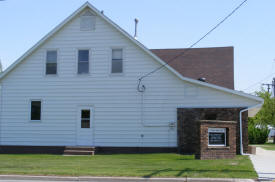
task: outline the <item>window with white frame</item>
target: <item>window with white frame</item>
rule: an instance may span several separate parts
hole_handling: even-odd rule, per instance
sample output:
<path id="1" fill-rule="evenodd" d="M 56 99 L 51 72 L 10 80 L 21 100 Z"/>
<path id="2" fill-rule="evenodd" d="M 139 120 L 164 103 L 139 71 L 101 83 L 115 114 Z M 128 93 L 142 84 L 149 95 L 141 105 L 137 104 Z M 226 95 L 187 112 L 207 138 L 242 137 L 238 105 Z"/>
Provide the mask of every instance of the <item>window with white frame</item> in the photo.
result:
<path id="1" fill-rule="evenodd" d="M 123 73 L 123 50 L 121 49 L 112 49 L 112 58 L 111 69 L 111 73 Z"/>
<path id="2" fill-rule="evenodd" d="M 208 128 L 208 145 L 211 146 L 224 146 L 228 145 L 226 143 L 226 128 Z"/>
<path id="3" fill-rule="evenodd" d="M 50 50 L 46 52 L 46 75 L 56 75 L 57 73 L 57 51 L 55 50 Z"/>
<path id="4" fill-rule="evenodd" d="M 31 114 L 30 119 L 32 121 L 40 121 L 41 119 L 41 100 L 31 100 L 31 111 L 30 116 Z"/>
<path id="5" fill-rule="evenodd" d="M 89 73 L 89 50 L 78 50 L 78 74 L 85 74 Z"/>
<path id="6" fill-rule="evenodd" d="M 96 16 L 89 11 L 85 11 L 80 18 L 80 30 L 83 31 L 90 31 L 95 29 L 96 17 Z"/>

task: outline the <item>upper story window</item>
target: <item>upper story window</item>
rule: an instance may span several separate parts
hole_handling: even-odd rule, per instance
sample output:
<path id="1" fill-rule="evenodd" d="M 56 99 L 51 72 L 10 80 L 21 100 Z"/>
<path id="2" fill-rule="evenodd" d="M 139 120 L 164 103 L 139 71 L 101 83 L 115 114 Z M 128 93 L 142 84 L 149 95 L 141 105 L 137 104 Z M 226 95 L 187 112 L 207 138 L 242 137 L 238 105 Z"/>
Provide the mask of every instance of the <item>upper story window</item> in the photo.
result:
<path id="1" fill-rule="evenodd" d="M 57 73 L 57 51 L 55 50 L 49 50 L 51 51 L 47 51 L 46 56 L 46 75 L 56 75 Z"/>
<path id="2" fill-rule="evenodd" d="M 80 18 L 80 30 L 83 31 L 90 31 L 95 29 L 96 16 L 89 11 L 85 11 L 87 12 L 84 12 Z"/>
<path id="3" fill-rule="evenodd" d="M 89 50 L 78 50 L 78 74 L 85 74 L 89 73 Z"/>
<path id="4" fill-rule="evenodd" d="M 113 49 L 112 52 L 112 58 L 111 69 L 111 73 L 123 73 L 123 50 L 121 49 Z"/>

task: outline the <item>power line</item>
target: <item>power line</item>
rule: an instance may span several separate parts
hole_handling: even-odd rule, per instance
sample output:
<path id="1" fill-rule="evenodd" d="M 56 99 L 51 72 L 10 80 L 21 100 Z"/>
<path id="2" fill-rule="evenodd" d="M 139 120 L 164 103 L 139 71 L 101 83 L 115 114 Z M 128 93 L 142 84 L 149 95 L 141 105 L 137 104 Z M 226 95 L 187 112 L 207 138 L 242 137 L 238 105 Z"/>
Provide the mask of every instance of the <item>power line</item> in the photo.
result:
<path id="1" fill-rule="evenodd" d="M 185 51 L 174 57 L 169 61 L 157 68 L 150 72 L 146 74 L 145 74 L 139 78 L 139 86 L 140 84 L 141 80 L 148 76 L 156 72 L 164 67 L 175 60 L 179 57 L 185 54 L 189 51 L 196 45 L 210 34 L 216 29 L 230 17 L 244 4 L 249 0 L 245 0 L 241 3 L 235 8 L 224 18 L 217 24 L 205 34 L 199 39 L 188 47 Z"/>
<path id="2" fill-rule="evenodd" d="M 254 87 L 269 78 L 275 74 L 275 72 L 273 72 L 273 68 L 275 63 L 275 59 L 272 61 L 274 61 L 271 66 L 270 74 L 269 74 L 265 77 L 259 81 L 254 83 L 253 84 L 249 86 L 244 89 L 242 89 L 243 91 L 248 90 Z"/>
<path id="3" fill-rule="evenodd" d="M 266 79 L 270 77 L 274 74 L 275 74 L 275 72 L 274 72 L 270 74 L 265 77 L 259 81 L 251 85 L 244 89 L 241 89 L 244 91 L 254 87 L 255 86 L 259 84 L 262 84 L 260 83 L 266 80 Z"/>

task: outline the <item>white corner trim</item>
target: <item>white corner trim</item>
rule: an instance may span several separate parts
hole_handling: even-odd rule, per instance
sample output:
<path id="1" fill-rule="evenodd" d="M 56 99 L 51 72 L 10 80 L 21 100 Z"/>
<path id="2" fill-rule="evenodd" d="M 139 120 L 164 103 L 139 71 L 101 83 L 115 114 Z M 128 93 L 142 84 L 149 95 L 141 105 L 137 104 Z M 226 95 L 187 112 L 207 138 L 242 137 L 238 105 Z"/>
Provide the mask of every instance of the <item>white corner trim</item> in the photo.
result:
<path id="1" fill-rule="evenodd" d="M 2 102 L 3 104 L 2 98 L 3 100 L 2 93 L 2 86 L 0 82 L 0 146 L 2 143 L 1 139 L 2 141 L 2 135 L 1 137 L 2 133 Z"/>

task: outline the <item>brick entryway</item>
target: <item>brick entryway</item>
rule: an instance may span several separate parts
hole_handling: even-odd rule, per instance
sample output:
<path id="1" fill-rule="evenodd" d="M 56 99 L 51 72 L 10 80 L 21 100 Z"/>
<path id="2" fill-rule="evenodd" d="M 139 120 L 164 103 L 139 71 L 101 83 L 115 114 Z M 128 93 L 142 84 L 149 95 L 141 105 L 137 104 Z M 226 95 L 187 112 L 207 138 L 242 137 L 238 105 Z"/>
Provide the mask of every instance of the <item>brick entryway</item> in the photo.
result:
<path id="1" fill-rule="evenodd" d="M 231 121 L 236 121 L 236 134 L 235 138 L 236 146 L 235 150 L 236 154 L 240 154 L 240 145 L 239 122 L 239 113 L 242 108 L 178 108 L 177 113 L 177 123 L 178 151 L 179 153 L 188 154 L 195 154 L 198 150 L 200 144 L 199 131 L 200 131 L 199 126 L 197 123 L 202 120 L 210 120 Z M 243 146 L 244 152 L 248 152 L 248 143 L 247 120 L 247 112 L 243 112 L 242 119 L 243 117 Z"/>

